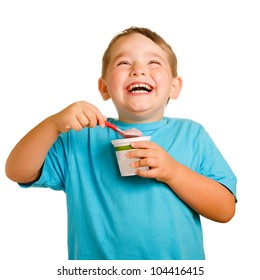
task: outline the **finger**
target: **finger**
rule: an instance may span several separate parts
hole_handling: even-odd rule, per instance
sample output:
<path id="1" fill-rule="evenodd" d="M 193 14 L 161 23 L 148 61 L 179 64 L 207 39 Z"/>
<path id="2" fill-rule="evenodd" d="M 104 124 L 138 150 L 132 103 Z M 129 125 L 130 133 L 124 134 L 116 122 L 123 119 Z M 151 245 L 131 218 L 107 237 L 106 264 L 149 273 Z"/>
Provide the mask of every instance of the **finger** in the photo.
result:
<path id="1" fill-rule="evenodd" d="M 89 103 L 85 103 L 87 104 L 84 104 L 84 109 L 83 111 L 86 116 L 89 117 L 89 115 L 95 117 L 96 121 L 93 120 L 95 119 L 91 119 L 90 122 L 91 123 L 90 127 L 93 127 L 97 125 L 98 124 L 102 127 L 106 126 L 105 125 L 105 122 L 106 118 L 95 105 Z"/>
<path id="2" fill-rule="evenodd" d="M 79 123 L 82 128 L 88 127 L 90 122 L 89 119 L 90 118 L 87 118 L 83 113 L 81 114 L 77 114 L 76 117 L 77 122 Z"/>
<path id="3" fill-rule="evenodd" d="M 156 157 L 156 155 L 155 151 L 150 149 L 140 148 L 141 149 L 131 150 L 129 151 L 124 155 L 128 158 L 143 158 L 152 157 Z"/>
<path id="4" fill-rule="evenodd" d="M 98 118 L 98 123 L 100 127 L 104 128 L 105 126 L 105 122 L 107 119 L 107 117 L 103 115 L 102 114 L 102 118 Z"/>
<path id="5" fill-rule="evenodd" d="M 88 122 L 88 127 L 93 128 L 97 126 L 98 122 L 98 120 L 96 114 L 92 111 L 91 110 L 88 114 L 87 118 L 89 123 Z"/>
<path id="6" fill-rule="evenodd" d="M 131 163 L 131 167 L 134 168 L 146 167 L 148 166 L 150 168 L 158 167 L 158 164 L 156 159 L 154 158 L 145 158 L 143 159 L 142 159 L 135 161 Z"/>
<path id="7" fill-rule="evenodd" d="M 82 125 L 77 118 L 73 118 L 75 119 L 73 120 L 69 123 L 67 124 L 67 128 L 69 128 L 69 130 L 72 129 L 76 131 L 80 131 L 84 126 L 82 126 Z"/>
<path id="8" fill-rule="evenodd" d="M 142 149 L 140 148 L 146 149 L 150 148 L 151 149 L 157 149 L 155 148 L 159 146 L 157 145 L 153 142 L 147 141 L 138 141 L 136 142 L 131 143 L 131 145 L 132 147 L 138 149 L 138 148 Z"/>
<path id="9" fill-rule="evenodd" d="M 136 171 L 136 175 L 141 176 L 139 177 L 152 178 L 156 178 L 156 171 L 152 169 L 147 170 L 137 169 Z"/>
<path id="10" fill-rule="evenodd" d="M 76 117 L 82 126 L 83 127 L 89 127 L 94 128 L 98 123 L 98 116 L 96 111 L 93 106 L 88 106 L 88 110 L 86 107 L 82 108 L 82 111 L 79 111 L 76 116 Z"/>
<path id="11" fill-rule="evenodd" d="M 82 108 L 76 112 L 75 116 L 77 120 L 80 124 L 83 127 L 81 128 L 88 127 L 95 127 L 97 123 L 97 120 L 95 112 L 91 109 L 90 110 L 90 107 L 88 111 L 83 111 L 86 109 Z"/>

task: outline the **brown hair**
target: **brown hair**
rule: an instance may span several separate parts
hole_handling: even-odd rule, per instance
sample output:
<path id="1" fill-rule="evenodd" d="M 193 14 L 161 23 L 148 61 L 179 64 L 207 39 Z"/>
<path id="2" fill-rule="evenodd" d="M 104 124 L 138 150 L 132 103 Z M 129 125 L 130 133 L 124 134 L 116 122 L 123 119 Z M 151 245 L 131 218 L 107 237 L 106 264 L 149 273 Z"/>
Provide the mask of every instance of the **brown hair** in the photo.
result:
<path id="1" fill-rule="evenodd" d="M 111 54 L 111 50 L 114 44 L 118 39 L 123 37 L 134 33 L 138 33 L 141 34 L 150 39 L 156 44 L 161 47 L 164 51 L 166 51 L 168 55 L 168 59 L 171 69 L 172 74 L 174 78 L 177 76 L 177 60 L 176 56 L 171 47 L 163 38 L 153 31 L 147 28 L 139 27 L 131 27 L 129 28 L 124 30 L 116 35 L 110 42 L 107 48 L 104 53 L 102 60 L 102 78 L 105 78 L 106 74 L 107 68 L 109 64 Z"/>

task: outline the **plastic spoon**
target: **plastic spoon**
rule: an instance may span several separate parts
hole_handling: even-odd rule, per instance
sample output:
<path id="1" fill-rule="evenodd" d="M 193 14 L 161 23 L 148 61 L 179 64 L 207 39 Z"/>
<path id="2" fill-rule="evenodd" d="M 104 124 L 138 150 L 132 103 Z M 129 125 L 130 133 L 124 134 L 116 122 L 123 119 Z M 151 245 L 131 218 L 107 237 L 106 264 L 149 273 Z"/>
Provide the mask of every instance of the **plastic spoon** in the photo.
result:
<path id="1" fill-rule="evenodd" d="M 118 134 L 124 138 L 129 138 L 138 137 L 142 136 L 142 132 L 134 128 L 127 130 L 122 130 L 113 124 L 107 121 L 105 122 L 105 126 L 112 129 L 118 133 Z"/>

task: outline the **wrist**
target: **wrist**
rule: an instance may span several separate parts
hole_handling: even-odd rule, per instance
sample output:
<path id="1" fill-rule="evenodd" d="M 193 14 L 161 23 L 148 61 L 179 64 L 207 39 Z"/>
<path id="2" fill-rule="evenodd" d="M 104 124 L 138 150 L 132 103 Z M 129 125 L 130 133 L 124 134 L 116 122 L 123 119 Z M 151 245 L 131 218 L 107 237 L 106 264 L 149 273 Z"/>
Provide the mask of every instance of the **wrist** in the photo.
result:
<path id="1" fill-rule="evenodd" d="M 173 187 L 177 184 L 179 176 L 181 165 L 181 164 L 176 161 L 176 160 L 171 157 L 171 158 L 167 165 L 167 169 L 165 169 L 165 172 L 162 172 L 161 180 L 159 180 L 163 182 L 172 188 Z"/>

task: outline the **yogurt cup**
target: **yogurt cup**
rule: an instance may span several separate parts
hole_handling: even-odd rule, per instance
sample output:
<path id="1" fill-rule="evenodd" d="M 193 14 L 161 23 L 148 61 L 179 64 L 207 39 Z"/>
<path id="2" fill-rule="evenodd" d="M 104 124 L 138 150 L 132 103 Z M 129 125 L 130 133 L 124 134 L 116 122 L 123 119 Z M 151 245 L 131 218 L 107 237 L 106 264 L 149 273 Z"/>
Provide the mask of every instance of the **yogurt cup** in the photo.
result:
<path id="1" fill-rule="evenodd" d="M 138 158 L 128 158 L 125 156 L 126 152 L 130 151 L 135 149 L 131 147 L 131 143 L 139 141 L 150 141 L 151 137 L 152 136 L 143 136 L 141 137 L 129 138 L 112 140 L 112 143 L 115 149 L 116 155 L 121 176 L 131 176 L 136 175 L 135 172 L 136 168 L 132 168 L 131 165 L 132 162 L 138 160 Z M 147 167 L 141 167 L 137 169 L 147 170 L 150 168 L 146 166 Z"/>

